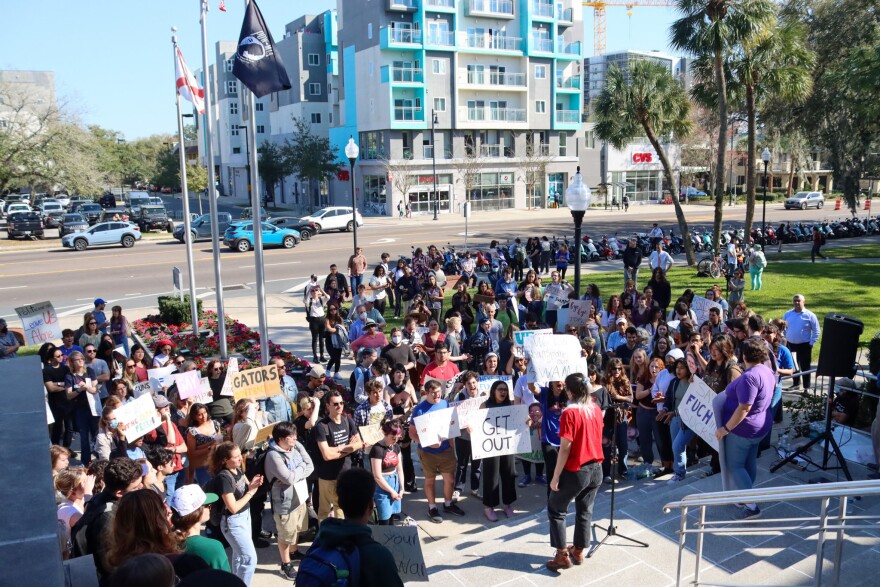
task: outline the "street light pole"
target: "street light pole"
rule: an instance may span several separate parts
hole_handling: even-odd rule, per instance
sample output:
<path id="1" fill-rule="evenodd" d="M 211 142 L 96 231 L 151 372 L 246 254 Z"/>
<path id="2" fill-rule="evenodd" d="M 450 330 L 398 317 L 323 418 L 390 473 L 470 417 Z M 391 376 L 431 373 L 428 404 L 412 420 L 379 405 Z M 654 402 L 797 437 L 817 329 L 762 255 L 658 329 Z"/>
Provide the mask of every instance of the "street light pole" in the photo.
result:
<path id="1" fill-rule="evenodd" d="M 437 188 L 436 159 L 435 129 L 438 119 L 435 110 L 432 108 L 431 138 L 432 152 L 432 164 L 434 200 L 435 200 L 433 220 L 437 221 L 439 218 L 439 207 L 440 203 Z"/>
<path id="2" fill-rule="evenodd" d="M 251 182 L 250 175 L 251 177 L 250 157 L 248 135 L 248 127 L 243 125 L 237 125 L 237 129 L 240 131 L 244 131 L 245 135 L 246 157 L 247 186 L 247 191 L 248 201 L 252 200 L 251 199 Z"/>
<path id="3" fill-rule="evenodd" d="M 351 135 L 349 141 L 345 148 L 345 154 L 349 161 L 350 165 L 351 197 L 353 221 L 353 254 L 357 256 L 357 211 L 355 191 L 355 179 L 354 166 L 359 154 L 359 148 Z"/>
<path id="4" fill-rule="evenodd" d="M 762 159 L 764 166 L 764 195 L 763 200 L 762 223 L 762 238 L 764 239 L 764 243 L 766 246 L 766 207 L 768 186 L 767 175 L 768 165 L 771 159 L 771 153 L 769 149 L 765 147 L 762 153 Z"/>
<path id="5" fill-rule="evenodd" d="M 580 298 L 581 264 L 580 246 L 582 237 L 581 232 L 582 222 L 585 212 L 589 207 L 591 199 L 591 193 L 589 189 L 583 182 L 582 176 L 580 172 L 580 167 L 577 167 L 577 171 L 572 182 L 567 189 L 565 193 L 565 200 L 569 207 L 575 224 L 575 240 L 574 244 L 575 254 L 575 283 L 574 288 L 578 299 Z"/>

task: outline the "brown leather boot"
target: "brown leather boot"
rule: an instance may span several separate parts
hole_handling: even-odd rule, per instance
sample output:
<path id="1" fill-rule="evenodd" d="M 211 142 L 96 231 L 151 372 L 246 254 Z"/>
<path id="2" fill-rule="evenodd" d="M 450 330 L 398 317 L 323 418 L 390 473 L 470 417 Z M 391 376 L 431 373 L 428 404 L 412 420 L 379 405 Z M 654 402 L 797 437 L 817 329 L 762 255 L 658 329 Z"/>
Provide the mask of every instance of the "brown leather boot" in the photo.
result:
<path id="1" fill-rule="evenodd" d="M 559 550 L 557 549 L 555 557 L 546 563 L 546 567 L 551 571 L 558 572 L 562 570 L 571 568 L 573 566 L 569 555 L 569 551 L 566 549 Z"/>
<path id="2" fill-rule="evenodd" d="M 579 548 L 572 545 L 568 547 L 568 553 L 571 560 L 574 565 L 581 565 L 584 560 L 584 548 Z"/>

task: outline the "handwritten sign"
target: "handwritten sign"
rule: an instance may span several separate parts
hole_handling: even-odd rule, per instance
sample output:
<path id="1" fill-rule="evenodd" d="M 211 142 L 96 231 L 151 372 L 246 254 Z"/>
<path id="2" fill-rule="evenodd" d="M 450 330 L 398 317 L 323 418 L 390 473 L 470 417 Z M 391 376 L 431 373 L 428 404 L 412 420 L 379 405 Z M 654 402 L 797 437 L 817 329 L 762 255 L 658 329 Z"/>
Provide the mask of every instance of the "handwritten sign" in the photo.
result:
<path id="1" fill-rule="evenodd" d="M 574 300 L 569 303 L 569 313 L 566 324 L 579 327 L 586 326 L 589 320 L 591 304 L 593 303 L 589 300 Z"/>
<path id="2" fill-rule="evenodd" d="M 142 395 L 151 393 L 152 387 L 151 383 L 148 379 L 148 381 L 140 382 L 133 386 L 133 395 L 136 399 Z"/>
<path id="3" fill-rule="evenodd" d="M 531 443 L 528 424 L 528 405 L 512 405 L 508 406 L 481 410 L 476 425 L 471 427 L 471 437 L 472 459 L 479 459 L 492 456 L 499 456 L 522 453 L 527 453 L 531 451 Z"/>
<path id="4" fill-rule="evenodd" d="M 167 388 L 171 386 L 174 380 L 173 372 L 176 370 L 176 366 L 172 365 L 165 367 L 150 369 L 147 372 L 149 382 L 150 382 L 152 391 L 159 393 L 163 392 L 163 387 Z"/>
<path id="5" fill-rule="evenodd" d="M 198 370 L 193 370 L 179 374 L 175 377 L 175 381 L 180 399 L 185 399 L 200 395 L 202 393 L 201 380 L 201 376 Z"/>
<path id="6" fill-rule="evenodd" d="M 547 310 L 557 310 L 563 306 L 564 304 L 568 302 L 567 293 L 558 295 L 557 294 L 545 292 L 543 297 L 543 301 L 545 302 Z"/>
<path id="7" fill-rule="evenodd" d="M 127 441 L 131 442 L 156 428 L 162 423 L 156 408 L 151 394 L 144 394 L 136 399 L 123 405 L 115 410 L 116 420 L 125 427 L 124 434 Z"/>
<path id="8" fill-rule="evenodd" d="M 529 381 L 535 382 L 562 381 L 571 373 L 587 373 L 586 359 L 582 357 L 580 343 L 576 337 L 567 335 L 542 335 L 527 338 L 524 347 L 526 356 L 530 359 L 528 366 Z"/>
<path id="9" fill-rule="evenodd" d="M 403 582 L 429 582 L 417 526 L 389 526 L 370 526 L 373 539 L 390 551 L 395 561 L 398 575 Z"/>
<path id="10" fill-rule="evenodd" d="M 718 441 L 715 435 L 717 428 L 713 406 L 713 401 L 716 395 L 714 391 L 710 388 L 698 377 L 694 375 L 694 380 L 689 386 L 678 408 L 678 413 L 683 423 L 709 444 L 713 449 L 718 450 Z"/>
<path id="11" fill-rule="evenodd" d="M 21 320 L 27 345 L 40 345 L 46 342 L 61 339 L 61 329 L 59 320 L 51 301 L 47 301 L 38 303 L 15 308 L 16 312 Z"/>
<path id="12" fill-rule="evenodd" d="M 212 388 L 211 390 L 209 379 L 206 377 L 201 377 L 200 384 L 199 394 L 191 398 L 192 402 L 206 405 L 211 403 L 214 401 Z"/>
<path id="13" fill-rule="evenodd" d="M 525 356 L 524 345 L 526 340 L 531 337 L 540 334 L 552 334 L 552 329 L 540 329 L 538 330 L 522 330 L 514 332 L 514 340 L 513 355 L 520 357 Z"/>
<path id="14" fill-rule="evenodd" d="M 259 429 L 257 433 L 254 441 L 254 445 L 261 444 L 259 443 L 267 442 L 271 436 L 273 430 L 278 423 L 279 422 L 274 423 Z"/>
<path id="15" fill-rule="evenodd" d="M 693 310 L 696 316 L 696 326 L 701 324 L 709 319 L 709 312 L 711 308 L 717 308 L 721 311 L 721 305 L 716 302 L 701 296 L 695 296 L 691 304 L 691 310 Z"/>
<path id="16" fill-rule="evenodd" d="M 450 402 L 449 406 L 455 408 L 458 418 L 460 427 L 465 428 L 471 426 L 474 418 L 478 413 L 482 404 L 488 395 L 480 393 L 477 397 L 471 398 L 464 400 L 454 402 Z"/>
<path id="17" fill-rule="evenodd" d="M 455 408 L 443 408 L 445 409 L 433 410 L 412 419 L 416 427 L 421 446 L 434 446 L 442 441 L 458 437 L 461 435 L 460 425 Z"/>
<path id="18" fill-rule="evenodd" d="M 540 436 L 539 431 L 535 428 L 530 428 L 529 432 L 530 440 L 530 451 L 526 453 L 518 453 L 516 457 L 520 460 L 535 463 L 543 463 L 545 462 L 541 445 Z"/>
<path id="19" fill-rule="evenodd" d="M 360 434 L 363 441 L 366 445 L 373 445 L 384 439 L 384 434 L 381 429 L 381 425 L 377 423 L 365 426 L 360 426 L 359 429 Z"/>
<path id="20" fill-rule="evenodd" d="M 491 375 L 483 375 L 479 377 L 478 388 L 480 395 L 488 395 L 492 385 L 495 381 L 504 381 L 508 383 L 509 389 L 512 393 L 510 389 L 512 378 L 512 376 L 508 375 L 497 376 Z"/>
<path id="21" fill-rule="evenodd" d="M 236 401 L 243 398 L 262 399 L 281 394 L 278 372 L 277 368 L 274 365 L 270 366 L 254 368 L 227 374 L 227 379 L 231 379 L 233 394 Z"/>
<path id="22" fill-rule="evenodd" d="M 234 395 L 232 387 L 231 373 L 239 372 L 238 359 L 235 357 L 230 357 L 227 364 L 227 371 L 223 387 L 220 394 L 222 396 L 227 396 L 231 397 Z"/>

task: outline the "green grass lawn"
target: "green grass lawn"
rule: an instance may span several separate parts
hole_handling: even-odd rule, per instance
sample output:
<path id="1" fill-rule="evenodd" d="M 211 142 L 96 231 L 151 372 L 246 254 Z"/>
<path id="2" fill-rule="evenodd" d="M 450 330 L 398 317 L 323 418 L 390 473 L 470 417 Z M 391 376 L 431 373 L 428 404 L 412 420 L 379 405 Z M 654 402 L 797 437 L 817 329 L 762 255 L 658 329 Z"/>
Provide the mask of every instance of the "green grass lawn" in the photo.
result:
<path id="1" fill-rule="evenodd" d="M 833 241 L 822 248 L 823 254 L 832 259 L 875 258 L 880 259 L 880 244 L 872 245 L 864 245 L 836 246 Z M 768 260 L 807 260 L 811 259 L 809 250 L 778 253 L 771 252 L 774 247 L 769 247 L 765 252 Z"/>

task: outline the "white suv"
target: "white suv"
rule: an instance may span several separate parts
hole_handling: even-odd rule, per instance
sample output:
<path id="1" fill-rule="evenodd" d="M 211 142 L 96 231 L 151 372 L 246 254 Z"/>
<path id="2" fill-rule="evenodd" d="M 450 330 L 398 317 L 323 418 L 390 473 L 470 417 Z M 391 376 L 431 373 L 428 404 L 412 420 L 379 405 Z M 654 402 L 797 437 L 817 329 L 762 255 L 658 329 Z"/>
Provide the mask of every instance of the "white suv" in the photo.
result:
<path id="1" fill-rule="evenodd" d="M 824 205 L 824 195 L 820 192 L 798 192 L 791 197 L 785 200 L 784 205 L 785 209 L 799 209 L 804 210 L 810 207 L 814 207 L 820 210 Z"/>
<path id="2" fill-rule="evenodd" d="M 321 209 L 311 215 L 302 218 L 303 222 L 310 222 L 316 224 L 319 231 L 333 230 L 352 231 L 354 226 L 353 216 L 351 207 L 334 206 Z M 363 219 L 359 212 L 357 214 L 357 227 L 363 226 Z"/>

